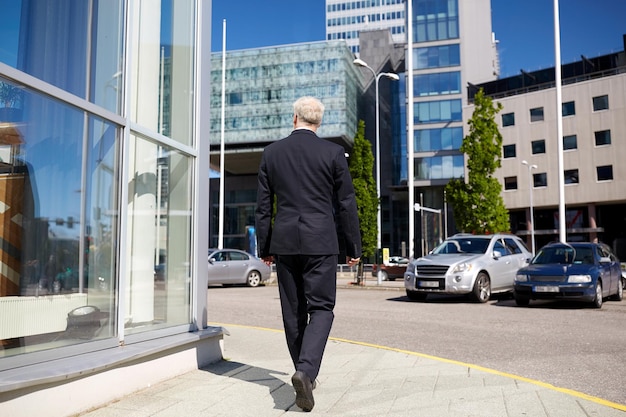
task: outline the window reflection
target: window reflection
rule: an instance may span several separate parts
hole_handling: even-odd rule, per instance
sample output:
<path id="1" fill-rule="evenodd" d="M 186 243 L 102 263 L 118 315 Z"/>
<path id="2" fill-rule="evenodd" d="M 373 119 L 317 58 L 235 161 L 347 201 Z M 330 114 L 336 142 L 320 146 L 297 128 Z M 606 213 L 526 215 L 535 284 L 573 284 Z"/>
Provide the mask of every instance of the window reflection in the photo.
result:
<path id="1" fill-rule="evenodd" d="M 0 100 L 0 216 L 3 226 L 0 231 L 3 244 L 1 250 L 3 268 L 0 274 L 0 338 L 6 355 L 48 348 L 51 344 L 62 345 L 98 338 L 112 337 L 115 333 L 115 304 L 114 289 L 117 211 L 118 154 L 119 132 L 116 127 L 70 106 L 54 101 L 0 78 L 0 91 L 11 92 L 12 100 Z M 76 321 L 70 321 L 72 310 L 90 306 L 89 322 L 74 328 Z"/>
<path id="2" fill-rule="evenodd" d="M 110 0 L 105 2 L 59 1 L 51 8 L 48 0 L 0 0 L 0 8 L 3 12 L 3 34 L 0 38 L 0 61 L 4 63 L 82 98 L 88 100 L 113 112 L 119 112 L 122 56 L 123 14 L 123 0 Z"/>
<path id="3" fill-rule="evenodd" d="M 190 323 L 190 308 L 191 274 L 189 262 L 191 258 L 191 164 L 189 158 L 173 150 L 135 136 L 131 139 L 128 213 L 130 254 L 127 275 L 127 307 L 124 319 L 128 334 L 159 328 Z"/>

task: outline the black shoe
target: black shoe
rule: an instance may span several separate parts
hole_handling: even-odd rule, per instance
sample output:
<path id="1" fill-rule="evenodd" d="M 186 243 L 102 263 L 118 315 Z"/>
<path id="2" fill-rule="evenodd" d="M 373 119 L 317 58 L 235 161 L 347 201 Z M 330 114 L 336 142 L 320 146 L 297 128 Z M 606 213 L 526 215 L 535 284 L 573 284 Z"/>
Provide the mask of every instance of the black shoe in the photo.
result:
<path id="1" fill-rule="evenodd" d="M 304 411 L 309 412 L 313 409 L 314 405 L 314 398 L 312 392 L 313 389 L 311 380 L 305 373 L 301 371 L 297 371 L 292 377 L 292 383 L 294 388 L 296 392 L 296 405 Z"/>

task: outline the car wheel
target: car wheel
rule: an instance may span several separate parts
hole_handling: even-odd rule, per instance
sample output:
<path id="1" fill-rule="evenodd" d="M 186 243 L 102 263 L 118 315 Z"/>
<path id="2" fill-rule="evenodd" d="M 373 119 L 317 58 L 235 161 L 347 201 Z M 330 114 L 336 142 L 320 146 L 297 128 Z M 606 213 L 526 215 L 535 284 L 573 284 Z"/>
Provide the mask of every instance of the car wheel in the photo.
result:
<path id="1" fill-rule="evenodd" d="M 620 279 L 617 286 L 617 292 L 611 298 L 612 300 L 617 301 L 622 301 L 623 297 L 624 283 L 623 284 L 624 279 L 622 278 L 620 278 Z"/>
<path id="2" fill-rule="evenodd" d="M 425 293 L 418 292 L 416 291 L 406 290 L 407 297 L 411 300 L 414 301 L 423 301 L 427 298 L 427 294 Z"/>
<path id="3" fill-rule="evenodd" d="M 593 302 L 592 303 L 594 308 L 601 308 L 603 303 L 602 290 L 602 285 L 601 281 L 598 280 L 597 284 L 596 285 L 595 298 Z"/>
<path id="4" fill-rule="evenodd" d="M 261 280 L 261 276 L 259 272 L 255 270 L 249 272 L 246 282 L 249 287 L 258 287 L 260 284 Z"/>
<path id="5" fill-rule="evenodd" d="M 472 293 L 472 298 L 476 301 L 482 303 L 486 303 L 490 299 L 491 293 L 490 280 L 488 275 L 484 272 L 480 272 L 477 277 L 475 281 Z"/>
<path id="6" fill-rule="evenodd" d="M 519 306 L 528 306 L 530 302 L 530 299 L 526 297 L 520 296 L 515 293 L 514 292 L 514 297 L 516 305 Z"/>

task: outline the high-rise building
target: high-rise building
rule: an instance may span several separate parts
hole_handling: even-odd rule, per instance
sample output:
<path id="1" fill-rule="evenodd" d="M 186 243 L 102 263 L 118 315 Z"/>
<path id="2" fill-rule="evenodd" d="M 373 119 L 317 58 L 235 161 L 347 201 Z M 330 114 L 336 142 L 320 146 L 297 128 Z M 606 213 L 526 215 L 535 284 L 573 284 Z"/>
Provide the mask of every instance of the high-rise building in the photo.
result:
<path id="1" fill-rule="evenodd" d="M 306 95 L 318 97 L 325 104 L 325 112 L 322 124 L 317 132 L 320 137 L 342 145 L 348 151 L 352 146 L 358 123 L 357 112 L 357 102 L 362 89 L 362 76 L 352 63 L 354 56 L 343 41 L 320 41 L 314 42 L 230 51 L 226 51 L 224 97 L 224 187 L 226 191 L 224 197 L 223 242 L 219 242 L 219 186 L 217 178 L 211 181 L 211 229 L 210 244 L 215 247 L 223 243 L 225 247 L 246 249 L 247 231 L 254 223 L 254 213 L 256 202 L 257 174 L 263 148 L 267 145 L 288 136 L 293 128 L 293 102 L 298 98 Z M 212 54 L 211 83 L 211 163 L 214 168 L 220 167 L 222 74 L 222 52 Z"/>
<path id="2" fill-rule="evenodd" d="M 406 42 L 405 29 L 405 0 L 370 0 L 360 1 L 326 0 L 326 40 L 344 39 L 354 54 L 359 56 L 359 33 L 364 30 L 388 29 L 395 43 L 402 43 Z"/>
<path id="3" fill-rule="evenodd" d="M 363 72 L 368 80 L 368 94 L 363 101 L 374 102 L 374 73 L 391 71 L 401 74 L 400 81 L 391 86 L 381 80 L 379 100 L 381 104 L 380 127 L 382 169 L 381 176 L 382 246 L 389 248 L 393 255 L 417 256 L 431 249 L 447 230 L 454 232 L 454 224 L 450 210 L 443 213 L 443 225 L 432 227 L 433 219 L 424 219 L 427 213 L 409 211 L 408 186 L 414 186 L 415 202 L 433 209 L 444 210 L 444 187 L 451 179 L 465 177 L 465 159 L 459 149 L 466 131 L 463 122 L 467 99 L 466 85 L 496 80 L 499 70 L 496 42 L 491 29 L 491 5 L 489 0 L 412 0 L 412 15 L 407 21 L 412 27 L 413 38 L 403 46 L 404 52 L 398 59 L 398 44 L 393 44 L 393 34 L 362 29 L 359 37 L 361 57 L 373 70 Z M 413 178 L 408 179 L 407 135 L 413 133 Z M 374 114 L 363 105 L 366 125 L 373 125 Z M 415 236 L 412 243 L 408 219 L 411 214 L 415 216 Z M 409 52 L 413 61 L 412 73 L 408 74 L 407 59 Z M 408 106 L 413 106 L 413 120 L 407 120 Z M 367 138 L 373 138 L 376 132 L 370 131 Z M 408 88 L 412 76 L 412 91 Z M 405 45 L 412 45 L 410 53 Z"/>

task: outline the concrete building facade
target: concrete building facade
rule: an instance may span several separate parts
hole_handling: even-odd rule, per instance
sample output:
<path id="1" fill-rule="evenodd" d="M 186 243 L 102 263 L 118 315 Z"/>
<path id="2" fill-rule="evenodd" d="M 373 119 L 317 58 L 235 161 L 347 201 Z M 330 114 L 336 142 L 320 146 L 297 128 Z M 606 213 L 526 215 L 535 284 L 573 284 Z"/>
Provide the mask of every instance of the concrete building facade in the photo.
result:
<path id="1" fill-rule="evenodd" d="M 503 163 L 497 174 L 503 185 L 503 197 L 505 205 L 510 211 L 512 232 L 526 236 L 530 247 L 530 231 L 532 227 L 537 248 L 551 241 L 558 240 L 559 177 L 557 126 L 557 110 L 562 111 L 563 170 L 567 241 L 600 240 L 614 247 L 621 259 L 626 259 L 626 221 L 623 214 L 626 210 L 626 167 L 623 162 L 626 156 L 626 59 L 624 52 L 575 61 L 562 66 L 562 109 L 557 109 L 554 67 L 470 87 L 470 96 L 479 88 L 503 105 L 498 121 L 503 140 Z M 534 212 L 534 226 L 530 222 L 530 206 L 531 192 Z M 472 105 L 464 114 L 471 115 Z"/>

